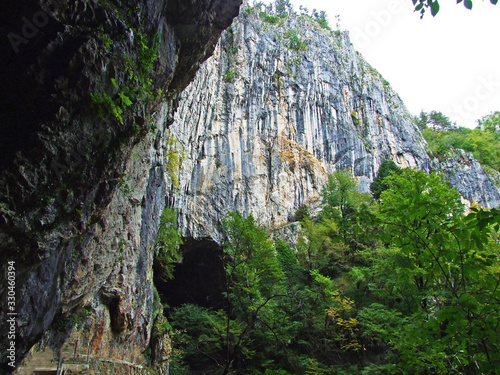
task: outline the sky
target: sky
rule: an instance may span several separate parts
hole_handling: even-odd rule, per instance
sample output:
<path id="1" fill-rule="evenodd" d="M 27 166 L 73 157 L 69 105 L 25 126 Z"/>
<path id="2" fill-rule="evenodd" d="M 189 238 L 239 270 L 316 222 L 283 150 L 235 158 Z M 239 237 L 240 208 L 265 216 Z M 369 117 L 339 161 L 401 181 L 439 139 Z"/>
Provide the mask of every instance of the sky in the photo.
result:
<path id="1" fill-rule="evenodd" d="M 473 9 L 469 10 L 454 0 L 440 0 L 440 10 L 434 19 L 428 11 L 422 20 L 419 13 L 413 11 L 411 0 L 290 0 L 297 12 L 301 4 L 309 9 L 325 10 L 332 28 L 336 28 L 336 15 L 340 15 L 340 29 L 349 31 L 352 44 L 365 58 L 391 85 L 400 96 L 412 114 L 418 115 L 422 109 L 427 112 L 434 110 L 443 113 L 459 126 L 476 127 L 476 120 L 493 111 L 500 110 L 500 5 L 492 5 L 489 0 L 473 0 Z"/>

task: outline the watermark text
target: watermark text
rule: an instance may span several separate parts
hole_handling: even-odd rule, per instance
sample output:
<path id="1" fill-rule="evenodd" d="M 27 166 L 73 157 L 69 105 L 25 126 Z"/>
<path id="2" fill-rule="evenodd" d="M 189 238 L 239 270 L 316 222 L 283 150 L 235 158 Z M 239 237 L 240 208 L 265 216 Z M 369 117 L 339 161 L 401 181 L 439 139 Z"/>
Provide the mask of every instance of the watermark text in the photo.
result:
<path id="1" fill-rule="evenodd" d="M 16 330 L 17 324 L 16 320 L 17 316 L 16 307 L 16 276 L 15 261 L 9 261 L 6 274 L 7 284 L 7 314 L 6 312 L 7 320 L 7 352 L 8 366 L 15 368 L 16 358 L 16 337 L 17 333 Z"/>

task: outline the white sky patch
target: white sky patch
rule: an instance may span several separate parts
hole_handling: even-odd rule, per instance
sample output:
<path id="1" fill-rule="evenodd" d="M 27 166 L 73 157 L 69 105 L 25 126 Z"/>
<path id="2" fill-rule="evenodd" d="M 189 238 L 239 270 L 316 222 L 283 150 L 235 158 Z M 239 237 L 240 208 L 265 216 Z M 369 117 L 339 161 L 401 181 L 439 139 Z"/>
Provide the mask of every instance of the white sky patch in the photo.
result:
<path id="1" fill-rule="evenodd" d="M 382 74 L 401 97 L 411 113 L 418 115 L 421 110 L 428 111 L 435 110 L 444 113 L 460 126 L 476 127 L 476 120 L 493 111 L 500 110 L 500 5 L 493 5 L 487 0 L 475 0 L 472 11 L 467 10 L 461 3 L 457 5 L 455 0 L 440 0 L 441 10 L 434 19 L 428 11 L 422 20 L 419 14 L 413 12 L 412 1 L 406 0 L 290 0 L 297 12 L 300 5 L 306 6 L 310 11 L 315 8 L 327 12 L 331 27 L 335 29 L 335 15 L 340 15 L 341 29 L 349 31 L 353 45 L 366 59 L 370 64 Z"/>

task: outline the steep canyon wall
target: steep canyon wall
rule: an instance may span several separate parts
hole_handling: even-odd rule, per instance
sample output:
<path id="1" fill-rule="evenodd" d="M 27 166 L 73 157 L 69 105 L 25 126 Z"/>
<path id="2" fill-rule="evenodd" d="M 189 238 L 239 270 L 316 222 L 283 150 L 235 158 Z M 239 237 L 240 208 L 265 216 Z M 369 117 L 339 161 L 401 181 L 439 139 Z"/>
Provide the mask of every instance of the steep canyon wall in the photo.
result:
<path id="1" fill-rule="evenodd" d="M 36 350 L 53 349 L 57 366 L 58 350 L 71 338 L 70 351 L 142 364 L 142 353 L 150 345 L 153 322 L 152 249 L 167 190 L 164 161 L 165 129 L 171 121 L 176 95 L 190 82 L 199 66 L 212 52 L 222 30 L 228 27 L 239 11 L 240 0 L 223 0 L 146 0 L 132 3 L 118 0 L 36 1 L 5 0 L 0 6 L 1 30 L 0 47 L 2 96 L 1 101 L 0 252 L 2 272 L 0 322 L 0 332 L 12 331 L 14 339 L 1 335 L 2 371 L 11 371 L 37 342 Z M 7 306 L 7 269 L 10 261 L 15 273 L 15 304 Z M 14 359 L 6 358 L 12 340 L 15 344 Z M 6 322 L 9 311 L 17 314 L 13 326 Z"/>
<path id="2" fill-rule="evenodd" d="M 401 167 L 417 168 L 426 171 L 441 170 L 466 199 L 491 207 L 500 204 L 500 195 L 480 166 L 470 154 L 441 163 L 430 159 L 426 151 L 426 143 L 400 98 L 387 81 L 357 53 L 350 42 L 348 32 L 332 31 L 323 28 L 309 16 L 291 16 L 277 22 L 267 20 L 254 8 L 243 4 L 241 13 L 230 29 L 224 32 L 212 57 L 202 65 L 195 79 L 182 94 L 171 131 L 179 142 L 176 148 L 184 155 L 179 177 L 180 185 L 175 194 L 173 204 L 180 210 L 180 223 L 186 237 L 209 237 L 221 241 L 221 222 L 229 210 L 252 214 L 267 226 L 278 227 L 286 223 L 299 207 L 306 205 L 313 209 L 318 205 L 320 191 L 330 173 L 336 170 L 350 170 L 363 191 L 368 191 L 370 181 L 374 178 L 383 159 L 390 158 Z"/>

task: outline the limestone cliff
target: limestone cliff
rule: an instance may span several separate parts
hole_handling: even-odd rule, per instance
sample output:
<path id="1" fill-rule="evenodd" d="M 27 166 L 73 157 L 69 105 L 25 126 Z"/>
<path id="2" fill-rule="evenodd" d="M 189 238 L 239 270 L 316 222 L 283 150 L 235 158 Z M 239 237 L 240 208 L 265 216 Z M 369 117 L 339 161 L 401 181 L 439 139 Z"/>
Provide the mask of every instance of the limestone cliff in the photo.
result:
<path id="1" fill-rule="evenodd" d="M 450 185 L 456 188 L 460 193 L 467 204 L 477 203 L 484 207 L 500 207 L 500 189 L 495 185 L 491 176 L 484 171 L 480 163 L 474 158 L 473 154 L 459 149 L 449 153 L 444 160 L 440 161 L 435 159 L 432 164 L 432 170 L 439 171 L 445 175 L 445 179 L 450 182 Z"/>
<path id="2" fill-rule="evenodd" d="M 367 190 L 383 159 L 391 158 L 401 167 L 413 167 L 429 171 L 443 167 L 432 163 L 425 150 L 425 141 L 399 97 L 391 88 L 388 82 L 354 50 L 347 32 L 329 31 L 306 15 L 294 16 L 278 21 L 261 14 L 254 8 L 244 5 L 241 13 L 230 29 L 223 33 L 212 57 L 203 64 L 194 80 L 183 93 L 171 130 L 179 142 L 177 147 L 184 155 L 180 173 L 180 185 L 175 197 L 175 205 L 180 211 L 180 222 L 186 236 L 220 238 L 220 222 L 229 210 L 253 215 L 266 225 L 273 227 L 281 226 L 303 205 L 314 206 L 328 174 L 336 170 L 350 170 L 358 179 L 362 190 Z M 463 183 L 450 179 L 461 193 L 473 200 L 495 205 L 497 191 L 489 186 L 477 191 L 472 181 L 489 179 L 480 168 L 465 171 L 467 181 Z"/>
<path id="3" fill-rule="evenodd" d="M 2 273 L 0 321 L 0 332 L 12 332 L 13 339 L 2 334 L 0 348 L 3 371 L 11 371 L 37 342 L 33 353 L 49 348 L 56 351 L 53 358 L 57 366 L 58 352 L 63 346 L 65 359 L 79 354 L 122 361 L 118 366 L 133 366 L 143 362 L 142 354 L 150 344 L 153 321 L 152 252 L 160 214 L 165 204 L 166 183 L 163 152 L 165 127 L 170 123 L 176 95 L 193 77 L 200 63 L 210 55 L 221 33 L 238 13 L 240 0 L 145 0 L 131 3 L 119 0 L 27 1 L 4 0 L 0 5 L 1 114 L 0 249 Z M 14 304 L 8 305 L 7 262 L 12 262 L 15 273 Z M 13 325 L 7 322 L 9 312 L 17 314 Z"/>
<path id="4" fill-rule="evenodd" d="M 2 266 L 0 332 L 14 332 L 16 365 L 30 352 L 26 367 L 44 361 L 84 357 L 97 373 L 140 373 L 149 346 L 153 363 L 163 360 L 169 349 L 154 325 L 155 298 L 152 283 L 153 246 L 161 212 L 169 198 L 181 211 L 180 222 L 187 236 L 220 239 L 219 226 L 227 211 L 251 213 L 270 226 L 280 226 L 303 204 L 315 206 L 328 173 L 338 169 L 351 169 L 365 191 L 383 159 L 390 157 L 403 167 L 451 169 L 454 164 L 434 165 L 425 152 L 425 144 L 404 106 L 389 84 L 354 51 L 347 34 L 327 31 L 307 17 L 290 17 L 276 24 L 261 20 L 255 10 L 245 5 L 240 19 L 214 45 L 239 11 L 240 0 L 145 0 L 132 3 L 119 0 L 77 0 L 72 2 L 29 0 L 24 1 L 4 0 L 0 5 L 0 59 L 2 66 L 0 101 L 0 256 Z M 169 152 L 166 132 L 172 123 L 171 131 L 179 141 L 177 147 L 183 156 L 178 188 L 174 188 L 165 171 Z M 473 164 L 457 177 L 457 186 L 470 191 L 471 177 L 483 170 Z M 15 263 L 15 305 L 8 305 L 7 265 Z M 11 344 L 5 334 L 0 342 L 3 370 L 13 370 L 6 355 Z M 487 187 L 470 199 L 479 200 L 491 193 Z M 8 324 L 9 310 L 16 313 L 15 325 Z M 199 74 L 180 97 L 179 95 L 199 70 Z"/>

